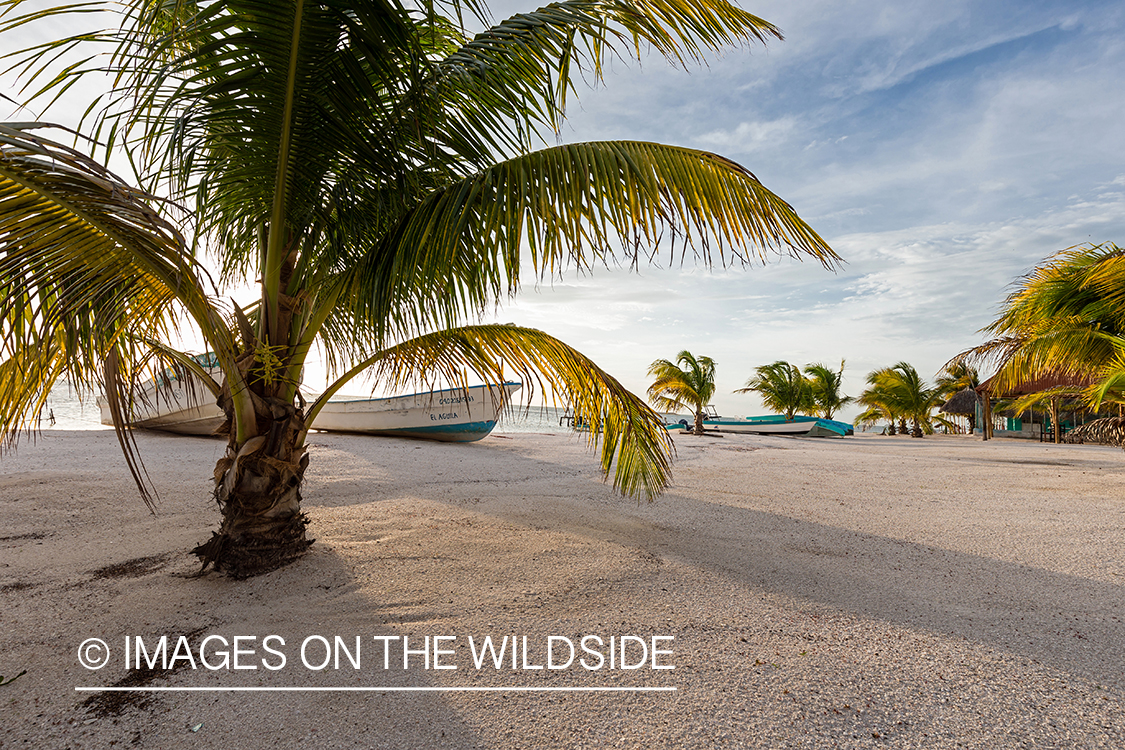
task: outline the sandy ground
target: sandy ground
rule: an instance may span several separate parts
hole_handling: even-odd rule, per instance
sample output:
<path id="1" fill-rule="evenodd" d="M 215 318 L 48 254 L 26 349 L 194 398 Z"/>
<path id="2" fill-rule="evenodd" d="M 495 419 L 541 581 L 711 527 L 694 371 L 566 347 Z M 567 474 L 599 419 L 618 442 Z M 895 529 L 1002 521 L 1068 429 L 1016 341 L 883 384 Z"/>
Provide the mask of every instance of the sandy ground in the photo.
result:
<path id="1" fill-rule="evenodd" d="M 140 439 L 151 477 L 162 492 L 157 516 L 148 514 L 129 482 L 112 433 L 52 432 L 0 459 L 0 674 L 28 673 L 0 690 L 0 748 L 1125 747 L 1125 455 L 1119 449 L 951 438 L 860 437 L 844 440 L 678 437 L 675 487 L 652 505 L 617 497 L 598 477 L 592 457 L 569 435 L 493 436 L 477 444 L 462 445 L 315 435 L 304 499 L 317 542 L 297 565 L 241 583 L 196 571 L 188 550 L 211 534 L 219 517 L 208 492 L 220 442 L 146 434 Z M 630 669 L 532 669 L 544 665 L 548 637 L 627 639 L 626 664 L 655 644 L 672 652 Z M 179 692 L 80 693 L 75 687 L 425 688 L 425 691 Z M 342 655 L 340 667 L 306 668 L 300 644 L 313 635 L 348 645 L 360 638 L 360 668 Z M 125 637 L 154 647 L 167 634 L 170 654 L 182 634 L 180 658 L 168 670 L 125 668 Z M 518 638 L 517 664 L 475 667 L 468 638 Z M 80 643 L 101 638 L 111 650 L 107 666 L 92 672 L 79 664 Z M 448 691 L 433 688 L 676 688 L 662 691 Z M 457 669 L 425 669 L 424 639 L 445 636 L 437 662 Z M 221 667 L 222 641 L 240 637 L 240 667 Z M 310 640 L 305 659 L 317 667 L 325 654 L 322 642 Z M 403 670 L 401 639 L 419 650 Z M 287 657 L 282 669 L 264 641 Z M 568 655 L 560 639 L 556 667 Z"/>

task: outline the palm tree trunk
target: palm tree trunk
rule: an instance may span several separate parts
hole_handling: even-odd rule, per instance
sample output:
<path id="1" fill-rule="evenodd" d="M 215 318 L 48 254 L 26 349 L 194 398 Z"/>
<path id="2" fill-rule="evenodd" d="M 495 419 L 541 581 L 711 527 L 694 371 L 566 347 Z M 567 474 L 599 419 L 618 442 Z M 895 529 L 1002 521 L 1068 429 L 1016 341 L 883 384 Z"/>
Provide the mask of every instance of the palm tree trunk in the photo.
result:
<path id="1" fill-rule="evenodd" d="M 919 420 L 917 418 L 913 418 L 912 421 L 913 428 L 911 431 L 911 438 L 922 438 L 924 434 L 920 426 Z"/>
<path id="2" fill-rule="evenodd" d="M 304 554 L 313 541 L 306 538 L 305 529 L 308 521 L 301 509 L 301 486 L 309 458 L 302 440 L 306 429 L 302 410 L 277 399 L 255 400 L 260 434 L 239 446 L 232 434 L 226 454 L 216 464 L 214 496 L 222 511 L 222 527 L 211 539 L 192 550 L 203 562 L 203 570 L 210 566 L 235 578 L 244 578 L 272 570 L 292 562 Z"/>
<path id="3" fill-rule="evenodd" d="M 695 411 L 695 417 L 694 434 L 699 435 L 704 435 L 704 413 L 702 409 Z"/>

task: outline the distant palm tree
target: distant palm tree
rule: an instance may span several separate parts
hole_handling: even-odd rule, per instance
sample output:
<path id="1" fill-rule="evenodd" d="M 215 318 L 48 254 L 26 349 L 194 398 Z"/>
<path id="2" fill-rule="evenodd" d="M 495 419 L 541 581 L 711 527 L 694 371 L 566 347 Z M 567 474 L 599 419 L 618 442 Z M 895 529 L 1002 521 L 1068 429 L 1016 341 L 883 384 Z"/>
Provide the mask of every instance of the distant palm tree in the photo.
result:
<path id="1" fill-rule="evenodd" d="M 811 385 L 797 366 L 784 361 L 778 361 L 768 365 L 759 366 L 755 370 L 756 374 L 749 379 L 744 388 L 738 389 L 735 393 L 756 392 L 766 407 L 777 413 L 784 413 L 787 421 L 791 421 L 797 413 L 806 412 L 813 406 L 813 397 Z"/>
<path id="2" fill-rule="evenodd" d="M 938 374 L 934 386 L 940 391 L 942 399 L 947 401 L 959 393 L 966 391 L 974 391 L 980 384 L 980 378 L 977 370 L 962 359 L 955 359 L 947 364 Z M 964 414 L 969 424 L 969 433 L 972 433 L 976 426 L 976 415 L 972 410 Z"/>
<path id="3" fill-rule="evenodd" d="M 861 403 L 869 402 L 880 407 L 886 413 L 900 419 L 900 430 L 904 430 L 906 418 L 912 421 L 911 435 L 918 438 L 934 432 L 933 423 L 935 419 L 932 411 L 941 403 L 943 394 L 938 388 L 927 386 L 918 374 L 915 368 L 906 362 L 900 362 L 892 367 L 874 371 L 868 375 L 867 381 L 871 386 L 860 398 Z M 937 417 L 937 421 L 946 422 L 945 418 Z"/>
<path id="4" fill-rule="evenodd" d="M 846 361 L 842 360 L 838 371 L 834 371 L 820 363 L 805 366 L 804 373 L 809 376 L 808 380 L 811 390 L 813 408 L 809 410 L 810 416 L 818 416 L 828 419 L 832 419 L 835 412 L 855 400 L 841 393 L 842 385 L 842 375 Z"/>
<path id="5" fill-rule="evenodd" d="M 873 425 L 885 419 L 890 423 L 885 432 L 892 436 L 897 433 L 895 423 L 898 417 L 895 400 L 887 388 L 875 379 L 876 374 L 883 371 L 875 371 L 868 374 L 866 381 L 869 387 L 863 391 L 856 401 L 867 409 L 856 417 L 853 423 L 857 426 L 861 425 Z"/>
<path id="6" fill-rule="evenodd" d="M 967 389 L 975 389 L 981 384 L 977 369 L 971 366 L 962 360 L 955 360 L 946 365 L 938 374 L 935 381 L 935 386 L 942 392 L 943 396 L 948 396 Z"/>
<path id="7" fill-rule="evenodd" d="M 683 408 L 690 408 L 694 414 L 694 434 L 701 435 L 704 431 L 703 423 L 705 408 L 715 393 L 715 362 L 709 357 L 703 356 L 697 357 L 685 349 L 679 353 L 675 362 L 663 359 L 654 361 L 649 367 L 648 376 L 656 378 L 648 390 L 649 400 L 659 409 L 673 412 Z"/>

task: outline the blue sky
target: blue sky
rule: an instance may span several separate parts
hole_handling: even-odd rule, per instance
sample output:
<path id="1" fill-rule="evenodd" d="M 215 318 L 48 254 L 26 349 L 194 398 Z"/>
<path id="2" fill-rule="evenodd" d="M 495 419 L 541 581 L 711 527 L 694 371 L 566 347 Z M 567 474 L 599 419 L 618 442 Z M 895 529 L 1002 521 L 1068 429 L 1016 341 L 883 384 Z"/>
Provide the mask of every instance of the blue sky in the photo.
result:
<path id="1" fill-rule="evenodd" d="M 983 340 L 976 332 L 990 321 L 1011 282 L 1053 252 L 1083 242 L 1125 241 L 1125 4 L 1118 2 L 951 0 L 743 2 L 742 6 L 780 26 L 787 40 L 727 52 L 685 72 L 656 58 L 612 64 L 603 85 L 580 88 L 561 141 L 620 139 L 657 141 L 714 151 L 742 163 L 797 210 L 847 261 L 835 274 L 810 261 L 774 260 L 765 266 L 706 269 L 694 264 L 607 270 L 527 284 L 519 297 L 496 312 L 496 320 L 542 328 L 578 348 L 638 393 L 645 391 L 647 365 L 685 349 L 718 361 L 717 407 L 726 415 L 764 412 L 754 395 L 733 395 L 758 365 L 784 359 L 800 364 L 846 360 L 845 391 L 857 395 L 869 370 L 906 360 L 930 379 L 952 355 Z M 536 4 L 512 0 L 491 5 L 499 18 Z"/>
<path id="2" fill-rule="evenodd" d="M 658 141 L 714 151 L 741 162 L 796 209 L 847 261 L 838 273 L 784 259 L 751 268 L 604 270 L 530 286 L 496 318 L 542 328 L 581 349 L 639 393 L 645 389 L 647 364 L 686 349 L 718 361 L 719 410 L 731 414 L 762 413 L 755 396 L 730 394 L 760 365 L 782 358 L 799 364 L 847 360 L 846 393 L 859 394 L 867 371 L 906 360 L 930 379 L 952 355 L 983 340 L 977 331 L 991 320 L 1010 283 L 1053 252 L 1084 242 L 1125 241 L 1125 4 L 1107 2 L 829 2 L 797 0 L 741 4 L 781 27 L 787 40 L 725 54 L 685 73 L 659 60 L 614 65 L 602 87 L 581 90 L 561 140 L 629 139 Z M 531 7 L 513 3 L 493 7 L 498 12 Z"/>

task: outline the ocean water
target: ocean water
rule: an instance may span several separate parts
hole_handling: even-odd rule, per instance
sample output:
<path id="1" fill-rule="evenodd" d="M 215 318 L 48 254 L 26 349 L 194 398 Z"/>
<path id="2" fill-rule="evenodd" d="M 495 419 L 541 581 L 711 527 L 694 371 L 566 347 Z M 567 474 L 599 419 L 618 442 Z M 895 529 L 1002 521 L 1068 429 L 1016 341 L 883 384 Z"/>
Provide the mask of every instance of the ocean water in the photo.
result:
<path id="1" fill-rule="evenodd" d="M 41 414 L 31 420 L 28 426 L 37 427 L 42 430 L 98 430 L 111 428 L 100 423 L 100 410 L 95 401 L 95 394 L 73 388 L 68 384 L 61 384 L 53 389 Z"/>
<path id="2" fill-rule="evenodd" d="M 497 434 L 516 433 L 547 433 L 572 432 L 570 426 L 561 421 L 566 410 L 557 408 L 533 406 L 529 408 L 525 407 L 517 407 L 502 412 L 499 422 L 493 432 Z"/>

